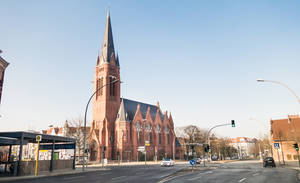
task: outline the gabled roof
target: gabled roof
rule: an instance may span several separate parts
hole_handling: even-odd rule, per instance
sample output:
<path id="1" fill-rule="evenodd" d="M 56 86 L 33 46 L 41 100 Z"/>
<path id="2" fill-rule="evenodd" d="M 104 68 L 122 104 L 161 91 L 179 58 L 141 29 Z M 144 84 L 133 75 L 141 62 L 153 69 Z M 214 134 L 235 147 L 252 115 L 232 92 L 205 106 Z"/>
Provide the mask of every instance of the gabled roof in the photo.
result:
<path id="1" fill-rule="evenodd" d="M 155 120 L 157 109 L 159 109 L 159 114 L 163 123 L 164 117 L 164 116 L 160 110 L 157 106 L 140 102 L 127 99 L 123 98 L 121 98 L 121 103 L 118 114 L 117 120 L 122 121 L 132 122 L 137 110 L 137 106 L 140 105 L 140 109 L 143 119 L 147 118 L 146 117 L 148 107 L 150 107 L 150 114 L 153 120 Z"/>

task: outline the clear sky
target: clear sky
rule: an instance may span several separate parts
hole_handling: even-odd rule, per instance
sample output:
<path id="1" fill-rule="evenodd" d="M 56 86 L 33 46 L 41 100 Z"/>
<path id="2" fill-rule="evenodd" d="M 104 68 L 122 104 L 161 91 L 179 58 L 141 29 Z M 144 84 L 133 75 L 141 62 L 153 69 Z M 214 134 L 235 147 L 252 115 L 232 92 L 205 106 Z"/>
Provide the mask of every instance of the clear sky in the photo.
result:
<path id="1" fill-rule="evenodd" d="M 236 120 L 236 128 L 224 127 L 215 131 L 220 135 L 233 137 L 240 136 L 258 137 L 269 132 L 269 119 L 285 118 L 289 114 L 299 114 L 300 107 L 295 98 L 287 89 L 273 83 L 257 83 L 255 79 L 260 78 L 284 82 L 300 96 L 300 10 L 300 2 L 295 0 L 285 1 L 254 1 L 222 1 L 218 0 L 200 1 L 182 1 L 166 0 L 162 1 L 118 0 L 105 1 L 59 0 L 38 1 L 0 0 L 0 48 L 4 52 L 0 55 L 10 63 L 6 71 L 2 100 L 0 111 L 1 131 L 36 129 L 44 129 L 51 125 L 62 125 L 65 120 L 83 116 L 87 100 L 93 91 L 92 84 L 97 53 L 101 46 L 105 25 L 107 8 L 110 6 L 115 47 L 119 54 L 121 69 L 122 88 L 121 95 L 126 98 L 154 104 L 159 100 L 162 109 L 171 111 L 176 126 L 192 124 L 205 128 L 222 123 L 229 123 L 232 118 Z"/>

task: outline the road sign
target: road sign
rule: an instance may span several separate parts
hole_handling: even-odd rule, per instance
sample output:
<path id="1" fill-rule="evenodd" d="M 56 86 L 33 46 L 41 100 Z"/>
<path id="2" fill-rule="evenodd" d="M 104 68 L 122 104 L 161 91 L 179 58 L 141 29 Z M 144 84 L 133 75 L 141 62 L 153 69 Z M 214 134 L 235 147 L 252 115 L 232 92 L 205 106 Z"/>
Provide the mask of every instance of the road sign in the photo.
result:
<path id="1" fill-rule="evenodd" d="M 274 143 L 274 148 L 279 149 L 280 147 L 279 143 Z"/>
<path id="2" fill-rule="evenodd" d="M 195 165 L 195 160 L 193 159 L 190 160 L 190 165 L 193 165 L 191 166 Z"/>
<path id="3" fill-rule="evenodd" d="M 150 146 L 150 141 L 145 141 L 145 146 Z"/>
<path id="4" fill-rule="evenodd" d="M 143 152 L 145 151 L 145 146 L 139 146 L 138 149 L 138 151 Z"/>
<path id="5" fill-rule="evenodd" d="M 42 135 L 37 135 L 36 138 L 37 143 L 38 142 L 42 140 Z"/>

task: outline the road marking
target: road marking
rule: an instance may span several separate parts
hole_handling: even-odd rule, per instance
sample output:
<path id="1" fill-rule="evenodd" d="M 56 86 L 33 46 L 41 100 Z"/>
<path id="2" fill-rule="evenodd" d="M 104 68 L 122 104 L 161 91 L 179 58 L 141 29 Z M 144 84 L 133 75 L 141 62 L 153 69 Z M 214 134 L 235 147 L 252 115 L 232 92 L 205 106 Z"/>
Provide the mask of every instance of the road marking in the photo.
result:
<path id="1" fill-rule="evenodd" d="M 255 176 L 259 175 L 259 173 L 255 173 L 255 174 L 252 175 Z"/>
<path id="2" fill-rule="evenodd" d="M 159 183 L 163 183 L 178 177 L 186 175 L 187 174 L 180 174 L 182 175 L 177 175 L 169 177 L 167 177 L 164 179 L 158 182 Z"/>
<path id="3" fill-rule="evenodd" d="M 126 177 L 128 176 L 122 176 L 118 177 L 113 177 L 112 180 L 121 179 Z"/>
<path id="4" fill-rule="evenodd" d="M 242 179 L 238 181 L 241 182 L 247 179 L 245 178 Z"/>
<path id="5" fill-rule="evenodd" d="M 206 174 L 210 174 L 214 172 L 213 171 L 210 171 L 206 172 L 200 173 L 199 172 L 200 176 L 197 176 L 193 178 L 187 179 L 190 180 L 194 180 L 198 179 L 202 177 L 202 175 Z"/>
<path id="6" fill-rule="evenodd" d="M 62 178 L 65 180 L 75 179 L 80 178 L 85 176 L 76 176 L 74 177 L 68 177 Z"/>
<path id="7" fill-rule="evenodd" d="M 101 175 L 107 175 L 112 173 L 104 173 L 99 175 L 103 176 Z"/>

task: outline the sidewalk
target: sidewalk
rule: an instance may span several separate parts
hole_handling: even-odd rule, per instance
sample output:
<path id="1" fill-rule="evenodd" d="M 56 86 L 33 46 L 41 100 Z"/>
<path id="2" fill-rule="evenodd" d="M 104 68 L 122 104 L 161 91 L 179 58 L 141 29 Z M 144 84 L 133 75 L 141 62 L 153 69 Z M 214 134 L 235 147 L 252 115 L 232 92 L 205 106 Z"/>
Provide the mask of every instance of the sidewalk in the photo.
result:
<path id="1" fill-rule="evenodd" d="M 281 166 L 284 167 L 296 170 L 298 171 L 298 175 L 297 176 L 299 181 L 300 179 L 300 171 L 299 162 L 297 161 L 286 161 L 286 164 Z"/>
<path id="2" fill-rule="evenodd" d="M 47 171 L 45 172 L 39 172 L 37 176 L 32 175 L 22 176 L 14 176 L 4 177 L 0 177 L 0 182 L 14 181 L 19 180 L 32 179 L 46 177 L 55 176 L 66 175 L 70 175 L 74 174 L 83 173 L 82 168 L 83 167 L 78 167 L 74 170 L 72 169 L 56 170 L 52 172 Z M 101 168 L 103 167 L 87 167 L 84 172 L 101 171 L 106 171 L 111 170 L 111 169 L 107 167 Z"/>

